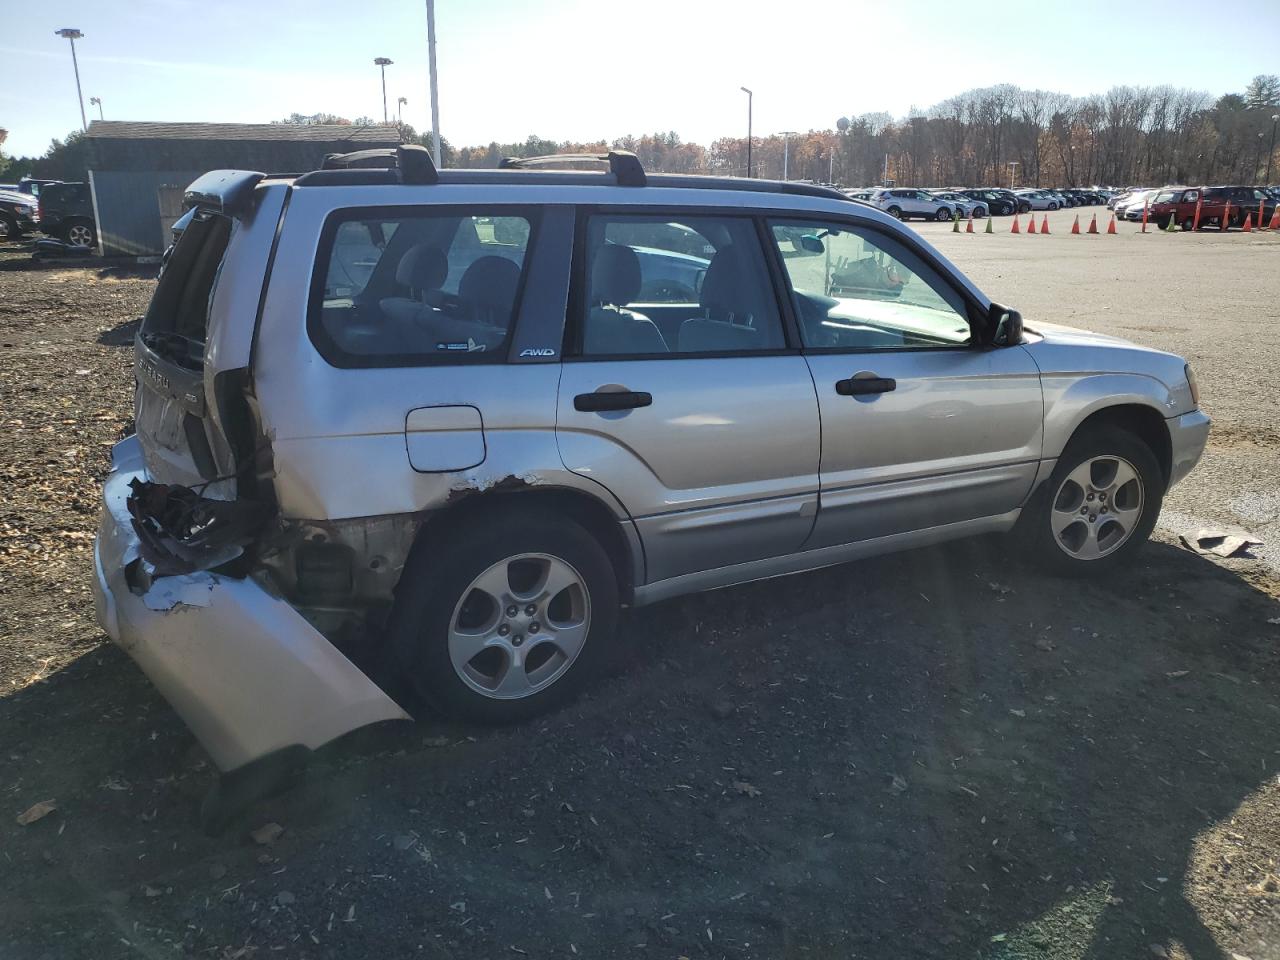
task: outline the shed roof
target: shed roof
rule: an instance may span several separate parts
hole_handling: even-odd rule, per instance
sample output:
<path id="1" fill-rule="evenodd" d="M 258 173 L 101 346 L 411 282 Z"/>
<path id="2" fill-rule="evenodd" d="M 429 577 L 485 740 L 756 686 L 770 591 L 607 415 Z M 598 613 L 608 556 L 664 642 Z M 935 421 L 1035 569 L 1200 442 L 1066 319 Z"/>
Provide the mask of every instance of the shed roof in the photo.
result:
<path id="1" fill-rule="evenodd" d="M 268 124 L 114 121 L 93 120 L 86 134 L 89 138 L 124 139 L 250 141 L 311 141 L 331 143 L 344 141 L 383 145 L 400 140 L 395 127 L 387 125 L 361 126 L 350 124 Z"/>

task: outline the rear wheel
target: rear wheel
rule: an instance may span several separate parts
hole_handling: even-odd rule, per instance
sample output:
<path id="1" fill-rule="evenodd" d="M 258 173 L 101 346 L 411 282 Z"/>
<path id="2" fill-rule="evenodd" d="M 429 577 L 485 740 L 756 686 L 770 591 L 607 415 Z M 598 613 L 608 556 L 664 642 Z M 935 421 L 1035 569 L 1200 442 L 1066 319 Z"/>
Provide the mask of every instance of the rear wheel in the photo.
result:
<path id="1" fill-rule="evenodd" d="M 505 510 L 471 524 L 427 550 L 415 550 L 398 587 L 390 640 L 415 692 L 431 706 L 451 717 L 493 723 L 521 721 L 568 701 L 608 662 L 618 607 L 617 583 L 609 555 L 587 531 L 572 521 Z"/>
<path id="2" fill-rule="evenodd" d="M 1163 474 L 1151 449 L 1131 432 L 1106 425 L 1078 433 L 1068 444 L 1051 476 L 1026 509 L 1019 523 L 1022 539 L 1037 561 L 1054 572 L 1071 575 L 1104 573 L 1124 564 L 1149 536 L 1159 514 L 1164 489 Z"/>
<path id="3" fill-rule="evenodd" d="M 65 239 L 71 244 L 90 247 L 96 244 L 96 231 L 93 224 L 86 220 L 72 220 L 65 229 Z"/>

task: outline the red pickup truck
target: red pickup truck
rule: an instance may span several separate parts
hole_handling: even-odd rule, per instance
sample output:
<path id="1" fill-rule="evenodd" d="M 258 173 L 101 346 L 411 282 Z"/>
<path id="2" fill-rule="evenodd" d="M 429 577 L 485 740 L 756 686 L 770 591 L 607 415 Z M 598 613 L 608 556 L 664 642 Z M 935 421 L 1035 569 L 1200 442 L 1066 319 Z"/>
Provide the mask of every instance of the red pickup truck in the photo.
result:
<path id="1" fill-rule="evenodd" d="M 1271 219 L 1278 201 L 1259 188 L 1243 186 L 1188 187 L 1172 186 L 1158 191 L 1149 207 L 1148 219 L 1166 229 L 1171 219 L 1185 230 L 1192 230 L 1195 223 L 1197 201 L 1200 203 L 1199 227 L 1220 227 L 1225 214 L 1228 227 L 1242 227 L 1247 215 L 1253 214 L 1255 228 L 1260 225 L 1256 222 L 1261 201 L 1264 222 Z"/>

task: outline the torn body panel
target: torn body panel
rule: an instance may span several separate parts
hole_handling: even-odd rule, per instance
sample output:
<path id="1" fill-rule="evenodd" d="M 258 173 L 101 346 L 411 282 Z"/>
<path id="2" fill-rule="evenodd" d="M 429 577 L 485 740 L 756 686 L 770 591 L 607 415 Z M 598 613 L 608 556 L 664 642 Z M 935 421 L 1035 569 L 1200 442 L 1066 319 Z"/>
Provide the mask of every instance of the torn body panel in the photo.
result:
<path id="1" fill-rule="evenodd" d="M 284 599 L 254 578 L 237 579 L 205 570 L 181 577 L 137 577 L 136 567 L 144 562 L 127 503 L 132 480 L 145 479 L 140 445 L 132 436 L 113 450 L 113 470 L 105 486 L 102 522 L 95 550 L 95 603 L 100 624 L 139 665 L 187 723 L 221 770 L 229 771 L 275 751 L 299 744 L 312 750 L 349 731 L 376 721 L 409 718 L 405 712 Z"/>

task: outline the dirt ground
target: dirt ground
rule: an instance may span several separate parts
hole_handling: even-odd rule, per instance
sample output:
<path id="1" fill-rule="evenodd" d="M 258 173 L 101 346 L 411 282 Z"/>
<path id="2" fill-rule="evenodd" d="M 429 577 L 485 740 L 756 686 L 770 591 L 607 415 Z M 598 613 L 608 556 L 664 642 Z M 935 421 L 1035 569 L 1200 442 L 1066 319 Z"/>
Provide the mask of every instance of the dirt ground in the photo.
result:
<path id="1" fill-rule="evenodd" d="M 301 786 L 255 806 L 220 838 L 201 834 L 195 813 L 214 773 L 192 736 L 136 669 L 95 627 L 88 588 L 98 489 L 110 446 L 130 421 L 129 338 L 153 284 L 91 264 L 38 268 L 14 245 L 0 254 L 0 595 L 0 857 L 0 958 L 246 957 L 1029 958 L 1280 958 L 1280 622 L 1280 581 L 1267 559 L 1206 559 L 1177 546 L 1174 533 L 1186 518 L 1246 521 L 1280 541 L 1275 512 L 1280 241 L 1241 237 L 1070 237 L 1059 213 L 1051 237 L 963 236 L 929 224 L 921 230 L 990 293 L 1036 317 L 1102 329 L 1183 352 L 1196 362 L 1216 433 L 1204 466 L 1170 497 L 1170 514 L 1134 567 L 1110 582 L 1052 580 L 1025 569 L 994 540 L 906 554 L 665 603 L 624 617 L 619 670 L 578 704 L 530 725 L 496 731 L 427 720 L 360 731 L 320 753 Z M 57 810 L 26 826 L 16 816 L 44 799 Z M 251 834 L 272 823 L 284 829 L 261 844 Z"/>

